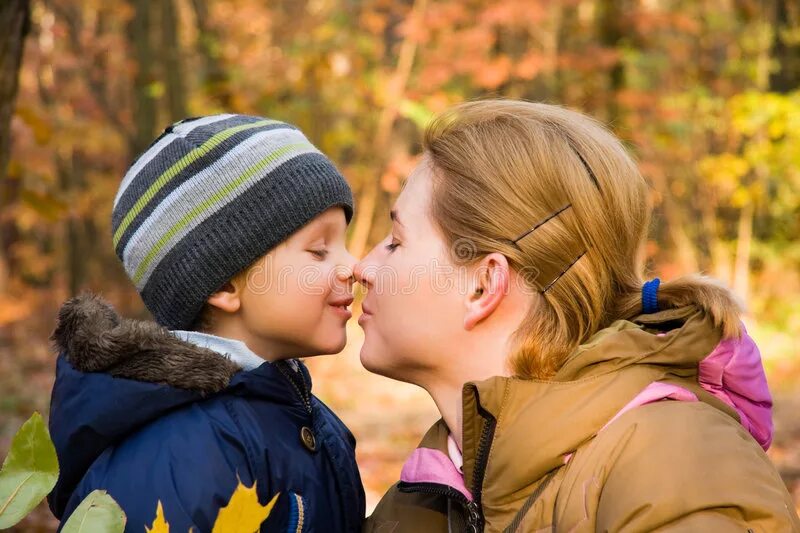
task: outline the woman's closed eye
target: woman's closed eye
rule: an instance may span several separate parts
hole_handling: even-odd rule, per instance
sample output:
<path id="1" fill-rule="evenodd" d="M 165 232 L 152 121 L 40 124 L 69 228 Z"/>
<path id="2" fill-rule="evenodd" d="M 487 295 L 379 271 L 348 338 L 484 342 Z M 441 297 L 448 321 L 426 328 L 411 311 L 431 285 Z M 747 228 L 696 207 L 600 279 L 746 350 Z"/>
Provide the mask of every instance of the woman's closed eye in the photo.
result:
<path id="1" fill-rule="evenodd" d="M 310 249 L 312 250 L 308 250 L 311 254 L 320 259 L 325 259 L 327 256 L 329 252 L 327 249 Z"/>
<path id="2" fill-rule="evenodd" d="M 391 242 L 386 245 L 385 247 L 391 254 L 399 245 L 400 247 L 400 242 L 393 238 L 392 238 Z"/>

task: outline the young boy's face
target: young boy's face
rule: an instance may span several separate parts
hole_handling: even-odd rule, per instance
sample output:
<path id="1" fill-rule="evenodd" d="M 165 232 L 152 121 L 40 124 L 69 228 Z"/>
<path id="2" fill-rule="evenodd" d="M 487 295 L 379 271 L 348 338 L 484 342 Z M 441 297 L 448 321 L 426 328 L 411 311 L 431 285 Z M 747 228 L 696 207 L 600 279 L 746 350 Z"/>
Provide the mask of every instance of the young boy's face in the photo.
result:
<path id="1" fill-rule="evenodd" d="M 236 285 L 237 309 L 233 312 L 219 313 L 215 333 L 243 340 L 251 350 L 268 360 L 337 353 L 344 348 L 346 341 L 345 325 L 351 314 L 349 307 L 353 300 L 353 286 L 352 269 L 356 261 L 345 248 L 346 219 L 342 207 L 333 207 L 320 214 L 251 266 L 245 275 L 231 281 Z"/>

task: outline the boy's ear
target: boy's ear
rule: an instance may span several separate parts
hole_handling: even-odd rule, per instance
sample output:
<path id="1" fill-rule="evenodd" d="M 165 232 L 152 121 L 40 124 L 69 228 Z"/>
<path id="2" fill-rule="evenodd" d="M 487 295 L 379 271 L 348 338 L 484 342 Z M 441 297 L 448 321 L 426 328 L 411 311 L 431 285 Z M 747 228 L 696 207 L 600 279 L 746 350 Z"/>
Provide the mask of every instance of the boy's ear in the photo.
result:
<path id="1" fill-rule="evenodd" d="M 225 312 L 232 313 L 238 311 L 241 305 L 241 292 L 236 283 L 230 281 L 225 284 L 208 298 L 207 303 Z"/>

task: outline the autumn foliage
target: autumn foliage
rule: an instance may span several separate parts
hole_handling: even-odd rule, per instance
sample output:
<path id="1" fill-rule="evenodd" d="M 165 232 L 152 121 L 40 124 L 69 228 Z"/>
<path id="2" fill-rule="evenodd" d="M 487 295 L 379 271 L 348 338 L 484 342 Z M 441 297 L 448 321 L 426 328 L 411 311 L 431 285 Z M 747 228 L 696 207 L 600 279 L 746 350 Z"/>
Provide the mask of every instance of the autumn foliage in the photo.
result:
<path id="1" fill-rule="evenodd" d="M 272 0 L 7 0 L 0 13 L 10 43 L 19 36 L 20 64 L 0 58 L 1 80 L 19 79 L 0 86 L 0 225 L 0 455 L 4 455 L 16 430 L 34 409 L 46 412 L 55 359 L 47 341 L 59 303 L 85 288 L 103 293 L 125 315 L 142 318 L 148 315 L 112 251 L 110 225 L 113 196 L 130 161 L 168 124 L 183 117 L 226 111 L 262 115 L 294 123 L 341 168 L 356 194 L 356 213 L 348 231 L 348 247 L 358 257 L 386 234 L 389 206 L 418 157 L 421 132 L 431 116 L 453 103 L 493 95 L 570 105 L 607 122 L 632 150 L 650 184 L 655 215 L 647 250 L 650 267 L 663 278 L 700 270 L 718 277 L 748 303 L 748 329 L 759 344 L 777 401 L 778 433 L 772 454 L 800 502 L 800 457 L 796 416 L 780 421 L 785 405 L 795 405 L 800 377 L 797 349 L 800 332 L 800 21 L 800 6 L 793 0 L 712 0 L 700 2 L 669 0 Z M 345 356 L 311 362 L 317 392 L 342 415 L 359 440 L 359 458 L 371 504 L 397 476 L 400 462 L 436 414 L 419 392 L 369 375 L 357 365 L 359 334 L 354 326 Z M 28 519 L 24 528 L 48 530 L 52 523 L 44 512 L 42 520 Z M 351 396 L 354 388 L 373 398 L 368 408 Z M 391 408 L 396 417 L 377 416 L 372 412 Z"/>

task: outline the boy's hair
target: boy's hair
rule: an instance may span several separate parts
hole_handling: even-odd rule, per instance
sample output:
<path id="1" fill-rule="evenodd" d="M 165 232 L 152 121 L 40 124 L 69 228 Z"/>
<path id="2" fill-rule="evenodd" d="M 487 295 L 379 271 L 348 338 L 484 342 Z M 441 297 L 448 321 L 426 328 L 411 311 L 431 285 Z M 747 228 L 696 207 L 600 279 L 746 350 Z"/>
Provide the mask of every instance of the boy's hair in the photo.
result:
<path id="1" fill-rule="evenodd" d="M 203 332 L 210 332 L 213 328 L 212 312 L 212 307 L 209 303 L 204 303 L 202 308 L 193 322 L 187 329 L 190 331 Z"/>
<path id="2" fill-rule="evenodd" d="M 195 326 L 209 296 L 226 282 L 319 214 L 333 206 L 341 206 L 349 223 L 354 209 L 351 188 L 332 163 L 295 127 L 287 123 L 253 116 L 224 114 L 186 119 L 169 126 L 129 168 L 115 197 L 112 215 L 113 244 L 116 253 L 156 321 L 172 330 Z"/>

